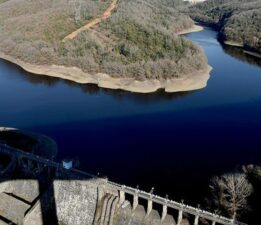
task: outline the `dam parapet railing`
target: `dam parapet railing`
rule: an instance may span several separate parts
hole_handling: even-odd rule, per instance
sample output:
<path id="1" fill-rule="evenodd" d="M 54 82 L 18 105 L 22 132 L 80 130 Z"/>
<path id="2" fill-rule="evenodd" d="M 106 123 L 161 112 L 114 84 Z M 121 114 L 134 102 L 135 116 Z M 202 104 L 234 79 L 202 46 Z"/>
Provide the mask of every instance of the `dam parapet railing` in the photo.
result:
<path id="1" fill-rule="evenodd" d="M 28 152 L 25 152 L 15 148 L 8 146 L 4 144 L 0 144 L 0 153 L 2 153 L 10 156 L 12 160 L 17 160 L 17 163 L 24 168 L 32 169 L 32 164 L 34 164 L 34 168 L 39 169 L 37 170 L 46 169 L 51 171 L 60 172 L 66 174 L 70 174 L 70 179 L 78 179 L 82 180 L 86 179 L 91 180 L 89 179 L 97 180 L 97 185 L 102 184 L 107 186 L 109 190 L 113 190 L 113 192 L 118 194 L 119 200 L 119 206 L 125 202 L 126 198 L 126 194 L 133 195 L 132 209 L 135 210 L 139 203 L 139 199 L 145 199 L 147 202 L 147 210 L 146 214 L 149 215 L 153 208 L 153 204 L 157 204 L 162 206 L 161 220 L 163 221 L 167 215 L 168 209 L 169 208 L 173 209 L 178 211 L 177 225 L 180 225 L 182 221 L 184 213 L 194 216 L 194 225 L 198 225 L 200 219 L 204 219 L 211 222 L 211 225 L 216 225 L 220 224 L 225 225 L 247 225 L 247 224 L 239 222 L 199 208 L 194 207 L 165 198 L 159 196 L 152 193 L 146 192 L 138 189 L 123 185 L 110 181 L 106 178 L 101 178 L 89 173 L 73 168 L 68 170 L 64 168 L 62 164 L 48 159 L 46 159 Z"/>
<path id="2" fill-rule="evenodd" d="M 212 225 L 220 224 L 225 225 L 247 225 L 247 224 L 236 221 L 207 211 L 199 208 L 197 208 L 181 203 L 165 198 L 156 195 L 152 193 L 150 193 L 134 188 L 123 185 L 118 184 L 110 181 L 107 181 L 109 185 L 111 185 L 119 191 L 120 203 L 123 203 L 125 200 L 125 193 L 133 195 L 133 202 L 132 206 L 134 211 L 137 206 L 139 198 L 147 200 L 147 216 L 151 212 L 153 203 L 159 204 L 163 207 L 162 211 L 161 220 L 163 221 L 167 214 L 167 208 L 171 208 L 179 211 L 177 222 L 177 225 L 180 225 L 183 218 L 183 214 L 186 213 L 195 217 L 194 221 L 194 225 L 198 225 L 200 217 L 212 222 Z"/>

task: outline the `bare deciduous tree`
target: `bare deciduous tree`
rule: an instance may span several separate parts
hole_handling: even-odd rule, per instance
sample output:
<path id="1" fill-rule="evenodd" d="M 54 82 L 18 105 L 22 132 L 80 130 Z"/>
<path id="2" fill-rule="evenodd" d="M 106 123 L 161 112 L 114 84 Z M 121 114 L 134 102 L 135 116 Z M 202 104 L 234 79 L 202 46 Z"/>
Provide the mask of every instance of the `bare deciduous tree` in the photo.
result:
<path id="1" fill-rule="evenodd" d="M 225 211 L 231 218 L 235 220 L 240 216 L 243 211 L 248 209 L 248 197 L 252 194 L 253 190 L 252 185 L 248 181 L 245 174 L 241 173 L 227 174 L 218 177 L 214 177 L 211 182 L 210 187 L 211 191 L 213 195 L 213 202 L 216 207 L 219 211 Z"/>

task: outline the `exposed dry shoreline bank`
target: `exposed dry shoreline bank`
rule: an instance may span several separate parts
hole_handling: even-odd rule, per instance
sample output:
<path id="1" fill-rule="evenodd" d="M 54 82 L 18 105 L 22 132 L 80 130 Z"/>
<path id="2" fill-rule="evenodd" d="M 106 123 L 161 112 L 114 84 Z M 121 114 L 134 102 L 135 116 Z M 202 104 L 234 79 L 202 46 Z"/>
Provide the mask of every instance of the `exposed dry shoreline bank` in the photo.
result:
<path id="1" fill-rule="evenodd" d="M 261 53 L 253 52 L 255 51 L 245 50 L 244 45 L 239 43 L 228 41 L 224 41 L 224 44 L 230 46 L 237 47 L 242 49 L 244 53 L 258 58 L 261 58 Z"/>
<path id="2" fill-rule="evenodd" d="M 178 35 L 182 35 L 190 33 L 197 32 L 204 30 L 204 27 L 197 25 L 193 25 L 191 28 L 187 29 L 184 30 L 177 33 Z"/>
<path id="3" fill-rule="evenodd" d="M 257 53 L 252 51 L 243 50 L 245 54 L 246 54 L 259 58 L 261 58 L 261 53 Z"/>
<path id="4" fill-rule="evenodd" d="M 210 72 L 212 69 L 209 65 L 203 70 L 197 71 L 183 76 L 179 78 L 167 79 L 155 80 L 157 79 L 140 81 L 133 78 L 114 78 L 107 74 L 101 73 L 97 73 L 93 75 L 82 71 L 80 68 L 74 67 L 68 67 L 60 65 L 43 65 L 31 64 L 18 59 L 1 52 L 0 53 L 0 58 L 1 58 L 17 65 L 24 69 L 26 71 L 32 73 L 36 75 L 44 75 L 63 79 L 72 81 L 77 83 L 84 84 L 96 84 L 102 88 L 115 89 L 119 89 L 139 93 L 151 93 L 163 88 L 167 92 L 177 92 L 197 90 L 206 87 L 208 81 L 210 76 Z M 177 34 L 179 35 L 186 34 L 192 32 L 197 32 L 203 30 L 204 28 L 195 24 L 192 28 L 183 31 Z"/>
<path id="5" fill-rule="evenodd" d="M 84 72 L 80 69 L 76 67 L 68 67 L 57 65 L 36 65 L 24 62 L 22 60 L 16 59 L 3 53 L 0 53 L 0 58 L 1 58 L 17 65 L 24 69 L 26 71 L 38 75 L 45 75 L 68 80 L 83 84 L 97 84 L 99 87 L 113 89 L 120 89 L 133 92 L 142 93 L 149 93 L 157 91 L 159 89 L 165 89 L 166 92 L 175 92 L 188 91 L 200 89 L 205 87 L 209 78 L 209 74 L 212 68 L 208 65 L 206 69 L 178 78 L 176 78 L 165 80 L 151 80 L 139 81 L 132 78 L 116 78 L 112 77 L 107 74 L 99 73 L 92 75 Z"/>
<path id="6" fill-rule="evenodd" d="M 243 48 L 245 46 L 243 44 L 231 41 L 224 41 L 224 44 L 230 46 Z"/>

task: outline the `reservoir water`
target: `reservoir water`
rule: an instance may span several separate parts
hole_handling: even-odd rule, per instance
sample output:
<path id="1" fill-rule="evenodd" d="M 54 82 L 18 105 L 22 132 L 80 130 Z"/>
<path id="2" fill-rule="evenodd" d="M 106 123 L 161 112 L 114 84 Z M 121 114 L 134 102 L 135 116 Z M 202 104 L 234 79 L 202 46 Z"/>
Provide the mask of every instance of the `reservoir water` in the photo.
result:
<path id="1" fill-rule="evenodd" d="M 207 87 L 201 90 L 187 93 L 167 94 L 160 92 L 152 94 L 136 94 L 120 91 L 100 89 L 93 85 L 80 85 L 58 79 L 29 74 L 12 64 L 0 59 L 0 126 L 16 127 L 46 134 L 57 141 L 59 149 L 57 160 L 70 157 L 80 159 L 81 169 L 94 173 L 99 173 L 114 181 L 134 186 L 138 185 L 148 191 L 154 186 L 156 194 L 167 195 L 176 200 L 186 199 L 185 201 L 195 205 L 203 200 L 209 181 L 212 176 L 232 171 L 244 164 L 261 163 L 261 59 L 246 56 L 239 49 L 222 47 L 216 38 L 217 32 L 206 28 L 204 31 L 187 35 L 190 40 L 199 44 L 205 51 L 213 70 Z"/>

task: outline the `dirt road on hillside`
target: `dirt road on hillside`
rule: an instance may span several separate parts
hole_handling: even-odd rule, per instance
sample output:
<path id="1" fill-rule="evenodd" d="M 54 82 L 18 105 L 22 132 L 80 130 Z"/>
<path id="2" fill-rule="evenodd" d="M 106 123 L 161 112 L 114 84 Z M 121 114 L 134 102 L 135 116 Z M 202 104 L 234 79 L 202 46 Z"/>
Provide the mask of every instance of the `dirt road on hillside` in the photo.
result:
<path id="1" fill-rule="evenodd" d="M 72 40 L 77 37 L 78 34 L 88 29 L 89 29 L 98 24 L 103 20 L 104 20 L 110 17 L 112 13 L 112 11 L 116 8 L 118 0 L 112 0 L 112 1 L 109 7 L 99 16 L 91 20 L 86 24 L 82 27 L 68 35 L 63 39 L 63 41 L 70 40 Z"/>

